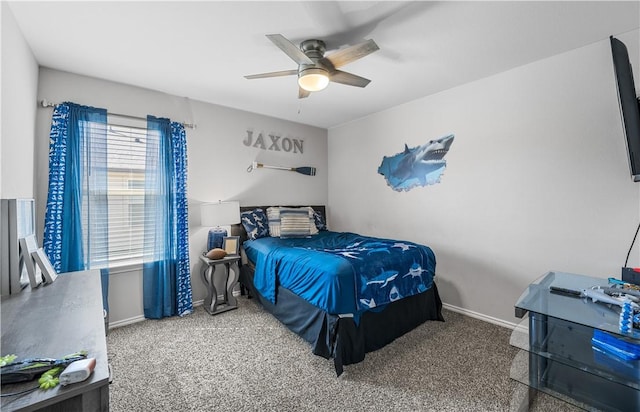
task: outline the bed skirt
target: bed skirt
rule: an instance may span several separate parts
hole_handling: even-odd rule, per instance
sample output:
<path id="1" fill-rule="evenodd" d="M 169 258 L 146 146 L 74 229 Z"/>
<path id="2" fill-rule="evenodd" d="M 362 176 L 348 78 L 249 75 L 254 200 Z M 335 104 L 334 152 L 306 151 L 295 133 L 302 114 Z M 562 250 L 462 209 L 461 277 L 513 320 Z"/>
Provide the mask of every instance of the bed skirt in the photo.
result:
<path id="1" fill-rule="evenodd" d="M 330 314 L 316 307 L 287 289 L 279 286 L 276 295 L 276 306 L 262 295 L 253 287 L 253 269 L 248 265 L 242 265 L 240 272 L 240 282 L 249 292 L 250 296 L 256 298 L 265 309 L 291 330 L 309 343 L 314 354 L 328 359 L 333 358 L 336 372 L 339 377 L 343 372 L 343 366 L 360 362 L 365 359 L 365 354 L 381 348 L 428 320 L 444 321 L 442 314 L 442 303 L 435 282 L 431 288 L 425 292 L 390 303 L 380 311 L 368 311 L 361 316 L 357 325 L 352 317 L 341 317 Z"/>

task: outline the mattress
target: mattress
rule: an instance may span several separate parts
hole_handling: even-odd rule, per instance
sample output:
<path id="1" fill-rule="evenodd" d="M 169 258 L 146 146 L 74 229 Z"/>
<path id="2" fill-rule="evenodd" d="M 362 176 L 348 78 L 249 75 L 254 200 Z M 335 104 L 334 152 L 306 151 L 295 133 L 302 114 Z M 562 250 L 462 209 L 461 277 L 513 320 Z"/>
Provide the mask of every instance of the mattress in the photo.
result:
<path id="1" fill-rule="evenodd" d="M 431 288 L 435 274 L 435 255 L 429 247 L 406 241 L 369 237 L 347 232 L 322 231 L 316 235 L 306 238 L 290 238 L 266 237 L 246 241 L 243 245 L 247 257 L 255 265 L 254 286 L 264 298 L 275 304 L 277 287 L 282 286 L 329 314 L 352 315 L 357 319 L 363 312 L 380 310 L 391 302 L 421 293 Z"/>

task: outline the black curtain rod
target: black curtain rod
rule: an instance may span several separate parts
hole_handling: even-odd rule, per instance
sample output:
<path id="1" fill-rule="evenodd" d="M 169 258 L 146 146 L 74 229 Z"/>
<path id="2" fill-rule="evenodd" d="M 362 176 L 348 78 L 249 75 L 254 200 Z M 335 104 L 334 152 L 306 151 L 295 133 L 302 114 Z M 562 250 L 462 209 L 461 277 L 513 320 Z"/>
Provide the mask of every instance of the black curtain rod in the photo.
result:
<path id="1" fill-rule="evenodd" d="M 115 113 L 111 112 L 107 112 L 107 114 L 120 117 L 138 120 L 142 120 L 146 121 L 147 119 L 142 117 L 124 114 Z M 41 105 L 41 106 L 45 108 L 49 107 L 53 107 L 56 105 L 55 104 L 44 99 L 40 101 Z M 194 129 L 196 128 L 196 124 L 190 123 L 181 122 L 182 125 L 187 128 Z"/>

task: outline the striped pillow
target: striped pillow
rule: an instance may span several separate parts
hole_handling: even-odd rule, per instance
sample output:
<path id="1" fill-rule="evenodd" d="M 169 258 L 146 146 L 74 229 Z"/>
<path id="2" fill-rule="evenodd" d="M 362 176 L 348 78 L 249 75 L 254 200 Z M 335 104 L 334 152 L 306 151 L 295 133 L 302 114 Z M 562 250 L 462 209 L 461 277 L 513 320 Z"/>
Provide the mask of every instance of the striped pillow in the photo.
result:
<path id="1" fill-rule="evenodd" d="M 267 216 L 269 224 L 269 231 L 271 237 L 280 237 L 280 207 L 268 207 L 267 210 Z"/>
<path id="2" fill-rule="evenodd" d="M 280 208 L 279 214 L 280 214 L 280 238 L 304 237 L 308 237 L 311 235 L 310 224 L 310 213 L 308 208 Z"/>
<path id="3" fill-rule="evenodd" d="M 319 233 L 318 229 L 315 223 L 314 210 L 310 207 L 293 208 L 279 207 L 269 207 L 267 210 L 267 215 L 269 224 L 269 228 L 270 236 L 275 237 L 281 237 L 281 217 L 280 213 L 282 209 L 297 211 L 302 211 L 306 210 L 309 215 L 309 234 L 312 235 Z"/>

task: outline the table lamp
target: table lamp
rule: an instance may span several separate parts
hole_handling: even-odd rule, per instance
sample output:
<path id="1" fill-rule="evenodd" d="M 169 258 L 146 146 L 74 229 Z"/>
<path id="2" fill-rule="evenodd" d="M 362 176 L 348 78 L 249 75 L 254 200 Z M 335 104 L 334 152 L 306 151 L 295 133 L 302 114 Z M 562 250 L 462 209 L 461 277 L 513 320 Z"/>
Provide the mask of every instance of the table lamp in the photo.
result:
<path id="1" fill-rule="evenodd" d="M 240 223 L 240 206 L 238 201 L 220 202 L 215 203 L 205 203 L 201 205 L 201 224 L 208 227 L 215 226 L 210 229 L 208 235 L 207 250 L 222 247 L 223 239 L 228 233 L 226 228 L 220 227 Z"/>

